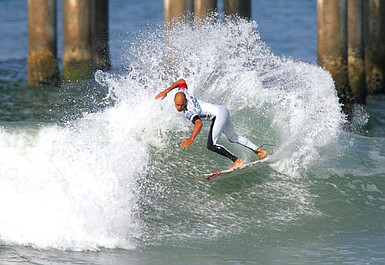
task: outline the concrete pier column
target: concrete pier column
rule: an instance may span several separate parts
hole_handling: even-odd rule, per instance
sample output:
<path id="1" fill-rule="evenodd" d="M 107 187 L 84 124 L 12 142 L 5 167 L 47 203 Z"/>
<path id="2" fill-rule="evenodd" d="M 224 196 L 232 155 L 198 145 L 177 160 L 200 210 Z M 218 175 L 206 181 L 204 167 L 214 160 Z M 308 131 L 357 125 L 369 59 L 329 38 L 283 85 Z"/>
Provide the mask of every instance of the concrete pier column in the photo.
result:
<path id="1" fill-rule="evenodd" d="M 224 11 L 225 15 L 238 15 L 243 18 L 250 19 L 251 19 L 251 0 L 224 0 L 223 5 L 224 3 Z"/>
<path id="2" fill-rule="evenodd" d="M 92 40 L 91 38 L 92 48 L 92 60 L 94 69 L 108 70 L 111 66 L 109 52 L 109 24 L 108 26 L 109 18 L 109 0 L 91 0 L 91 32 Z"/>
<path id="3" fill-rule="evenodd" d="M 63 78 L 74 81 L 91 78 L 92 76 L 91 40 L 90 23 L 90 0 L 63 0 L 63 37 L 64 41 L 63 52 Z"/>
<path id="4" fill-rule="evenodd" d="M 173 20 L 178 20 L 183 19 L 186 14 L 190 12 L 191 14 L 193 11 L 194 5 L 194 1 L 192 0 L 164 0 L 164 18 L 165 22 L 169 22 Z"/>
<path id="5" fill-rule="evenodd" d="M 56 13 L 57 5 L 56 0 L 29 0 L 28 3 L 29 12 L 28 17 L 28 36 L 29 40 L 28 47 L 28 85 L 43 85 L 56 86 L 60 84 L 59 71 L 57 57 L 57 17 Z"/>
<path id="6" fill-rule="evenodd" d="M 318 63 L 330 72 L 334 80 L 341 102 L 346 103 L 351 100 L 351 94 L 348 88 L 347 57 L 347 0 L 317 0 L 318 26 Z"/>
<path id="7" fill-rule="evenodd" d="M 216 11 L 217 9 L 217 1 L 215 0 L 195 0 L 194 10 L 196 18 L 202 19 L 206 17 L 209 14 Z"/>
<path id="8" fill-rule="evenodd" d="M 364 0 L 349 0 L 348 3 L 348 69 L 349 85 L 352 91 L 354 99 L 356 100 L 356 102 L 364 104 L 366 101 L 366 92 L 365 73 L 364 50 Z"/>
<path id="9" fill-rule="evenodd" d="M 181 20 L 185 23 L 193 23 L 194 0 L 164 0 L 164 15 L 165 37 L 165 45 L 170 47 L 173 40 L 171 36 L 172 30 L 176 21 L 177 25 Z M 178 60 L 179 56 L 173 51 L 166 49 L 164 56 L 164 70 L 167 76 L 173 76 L 177 71 L 174 62 Z"/>
<path id="10" fill-rule="evenodd" d="M 364 7 L 366 20 L 365 27 L 365 62 L 366 80 L 367 88 L 369 93 L 385 93 L 385 0 L 365 0 L 365 5 Z"/>

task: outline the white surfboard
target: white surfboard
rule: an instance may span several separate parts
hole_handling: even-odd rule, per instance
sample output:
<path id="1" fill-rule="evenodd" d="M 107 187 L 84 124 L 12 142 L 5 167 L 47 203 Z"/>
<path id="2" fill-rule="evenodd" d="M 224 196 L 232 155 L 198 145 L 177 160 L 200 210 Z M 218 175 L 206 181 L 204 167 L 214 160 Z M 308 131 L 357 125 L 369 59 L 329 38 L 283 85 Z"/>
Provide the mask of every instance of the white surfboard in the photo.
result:
<path id="1" fill-rule="evenodd" d="M 203 179 L 201 181 L 206 183 L 211 182 L 215 180 L 227 178 L 228 177 L 246 173 L 251 169 L 252 171 L 251 167 L 259 163 L 264 162 L 269 158 L 269 156 L 265 158 L 264 159 L 255 161 L 250 163 L 248 163 L 238 168 L 233 169 L 229 169 L 215 172 L 206 174 L 203 175 Z"/>

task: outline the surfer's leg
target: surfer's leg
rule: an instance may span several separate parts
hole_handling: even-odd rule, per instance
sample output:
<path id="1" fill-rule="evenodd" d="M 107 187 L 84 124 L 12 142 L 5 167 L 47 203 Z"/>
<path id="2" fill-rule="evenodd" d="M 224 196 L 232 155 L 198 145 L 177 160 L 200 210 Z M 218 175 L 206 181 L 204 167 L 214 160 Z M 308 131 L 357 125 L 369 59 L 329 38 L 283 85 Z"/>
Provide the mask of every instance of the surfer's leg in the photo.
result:
<path id="1" fill-rule="evenodd" d="M 207 147 L 209 150 L 217 153 L 228 158 L 234 162 L 238 160 L 238 157 L 237 157 L 230 152 L 224 147 L 220 145 L 217 144 L 217 142 L 222 133 L 223 122 L 220 118 L 217 122 L 216 120 L 217 118 L 215 117 L 212 122 L 210 129 L 207 143 Z"/>
<path id="2" fill-rule="evenodd" d="M 244 146 L 248 148 L 258 155 L 258 158 L 261 159 L 265 158 L 268 154 L 268 152 L 267 151 L 260 148 L 253 143 L 247 138 L 241 135 L 238 135 L 234 128 L 234 126 L 230 118 L 229 119 L 224 129 L 224 133 L 230 142 L 237 143 Z"/>
<path id="3" fill-rule="evenodd" d="M 239 144 L 244 146 L 250 149 L 255 152 L 259 147 L 253 143 L 247 138 L 241 135 L 240 135 L 235 131 L 233 123 L 230 118 L 229 118 L 225 126 L 224 125 L 224 130 L 223 132 L 230 142 Z"/>

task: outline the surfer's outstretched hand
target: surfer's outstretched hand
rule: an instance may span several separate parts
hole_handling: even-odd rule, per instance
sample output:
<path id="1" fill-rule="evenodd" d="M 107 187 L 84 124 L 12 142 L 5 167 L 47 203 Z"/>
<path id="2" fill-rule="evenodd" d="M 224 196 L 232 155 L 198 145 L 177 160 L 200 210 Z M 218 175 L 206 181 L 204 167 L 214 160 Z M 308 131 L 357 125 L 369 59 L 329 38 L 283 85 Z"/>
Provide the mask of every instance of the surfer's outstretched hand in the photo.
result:
<path id="1" fill-rule="evenodd" d="M 189 138 L 187 138 L 183 140 L 182 141 L 180 145 L 181 147 L 185 149 L 189 147 L 193 142 L 194 141 Z"/>
<path id="2" fill-rule="evenodd" d="M 167 95 L 168 93 L 174 89 L 179 87 L 180 84 L 184 84 L 186 83 L 184 79 L 179 79 L 170 86 L 168 87 L 164 90 L 155 96 L 155 99 L 164 99 Z M 187 88 L 187 85 L 186 86 Z"/>
<path id="3" fill-rule="evenodd" d="M 163 99 L 167 96 L 167 92 L 165 91 L 163 91 L 159 93 L 155 96 L 155 99 Z"/>

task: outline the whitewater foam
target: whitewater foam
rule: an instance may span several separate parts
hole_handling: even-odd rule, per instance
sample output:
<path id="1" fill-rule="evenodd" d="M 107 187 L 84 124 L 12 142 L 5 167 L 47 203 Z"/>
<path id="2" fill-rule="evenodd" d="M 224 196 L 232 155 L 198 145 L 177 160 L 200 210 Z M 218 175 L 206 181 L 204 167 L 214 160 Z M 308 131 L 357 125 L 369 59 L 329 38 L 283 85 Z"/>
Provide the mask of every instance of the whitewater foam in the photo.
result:
<path id="1" fill-rule="evenodd" d="M 146 149 L 134 139 L 120 132 L 126 129 L 115 125 L 113 120 L 107 120 L 111 115 L 110 111 L 87 115 L 70 126 L 46 126 L 20 132 L 2 130 L 0 143 L 2 156 L 0 177 L 1 217 L 0 234 L 3 241 L 21 244 L 30 244 L 37 247 L 67 249 L 94 249 L 100 247 L 122 247 L 129 248 L 133 246 L 132 238 L 140 234 L 140 223 L 135 220 L 134 212 L 135 206 L 135 177 L 144 172 L 148 156 Z M 136 163 L 132 163 L 134 156 Z M 115 118 L 122 114 L 118 113 Z"/>

